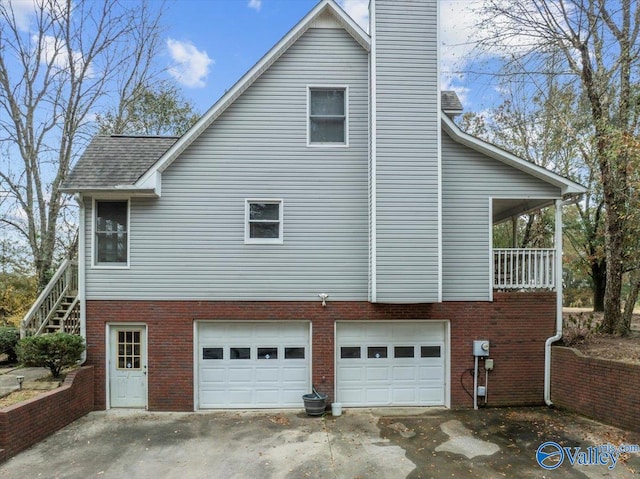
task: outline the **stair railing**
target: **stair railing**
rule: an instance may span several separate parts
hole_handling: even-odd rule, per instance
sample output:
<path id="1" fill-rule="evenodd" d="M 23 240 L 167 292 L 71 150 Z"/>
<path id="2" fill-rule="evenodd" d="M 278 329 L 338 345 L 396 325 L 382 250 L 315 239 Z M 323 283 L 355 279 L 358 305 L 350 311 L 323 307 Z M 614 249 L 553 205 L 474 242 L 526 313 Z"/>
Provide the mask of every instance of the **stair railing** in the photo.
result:
<path id="1" fill-rule="evenodd" d="M 45 329 L 51 318 L 55 316 L 57 309 L 64 299 L 69 296 L 77 296 L 78 266 L 76 259 L 66 259 L 60 266 L 46 287 L 40 294 L 35 302 L 25 316 L 21 323 L 20 329 L 21 337 L 40 334 Z"/>

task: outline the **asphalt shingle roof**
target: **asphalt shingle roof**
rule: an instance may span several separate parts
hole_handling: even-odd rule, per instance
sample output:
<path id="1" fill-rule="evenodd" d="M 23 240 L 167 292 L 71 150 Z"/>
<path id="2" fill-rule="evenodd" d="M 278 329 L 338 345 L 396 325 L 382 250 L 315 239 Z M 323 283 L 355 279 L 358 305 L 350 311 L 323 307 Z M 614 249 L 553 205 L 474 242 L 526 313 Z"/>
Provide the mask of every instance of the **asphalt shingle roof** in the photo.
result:
<path id="1" fill-rule="evenodd" d="M 132 185 L 177 141 L 177 137 L 114 136 L 99 136 L 94 137 L 64 183 L 62 187 L 67 190 L 93 188 L 109 188 L 119 185 Z"/>
<path id="2" fill-rule="evenodd" d="M 454 91 L 441 91 L 441 107 L 443 111 L 447 112 L 451 111 L 462 112 L 463 107 L 457 95 Z"/>

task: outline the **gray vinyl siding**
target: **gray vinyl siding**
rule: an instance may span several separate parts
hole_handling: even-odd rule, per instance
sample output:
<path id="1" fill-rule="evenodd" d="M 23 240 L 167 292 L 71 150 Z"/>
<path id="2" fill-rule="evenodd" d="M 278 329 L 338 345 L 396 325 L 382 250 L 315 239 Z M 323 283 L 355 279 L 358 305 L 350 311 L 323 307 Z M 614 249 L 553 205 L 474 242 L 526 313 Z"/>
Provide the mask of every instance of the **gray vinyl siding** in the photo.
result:
<path id="1" fill-rule="evenodd" d="M 376 164 L 377 213 L 376 248 L 377 262 L 376 289 L 378 302 L 402 303 L 435 302 L 439 300 L 438 169 L 438 130 L 439 126 L 437 48 L 437 1 L 419 2 L 411 0 L 381 0 L 376 2 L 377 141 Z"/>
<path id="2" fill-rule="evenodd" d="M 443 301 L 469 301 L 490 299 L 491 266 L 490 235 L 490 197 L 510 198 L 538 197 L 543 198 L 557 198 L 561 197 L 560 190 L 536 178 L 488 157 L 455 142 L 444 132 L 442 136 L 443 216 Z"/>
<path id="3" fill-rule="evenodd" d="M 367 300 L 369 242 L 368 209 L 368 54 L 345 30 L 321 28 L 309 30 L 221 115 L 162 175 L 162 197 L 157 199 L 131 199 L 130 268 L 122 270 L 87 269 L 87 298 L 92 299 L 306 300 L 319 300 L 318 293 L 330 294 L 329 300 Z M 307 147 L 307 85 L 348 86 L 349 130 L 349 147 Z M 282 199 L 284 203 L 284 241 L 281 245 L 244 244 L 245 199 Z"/>

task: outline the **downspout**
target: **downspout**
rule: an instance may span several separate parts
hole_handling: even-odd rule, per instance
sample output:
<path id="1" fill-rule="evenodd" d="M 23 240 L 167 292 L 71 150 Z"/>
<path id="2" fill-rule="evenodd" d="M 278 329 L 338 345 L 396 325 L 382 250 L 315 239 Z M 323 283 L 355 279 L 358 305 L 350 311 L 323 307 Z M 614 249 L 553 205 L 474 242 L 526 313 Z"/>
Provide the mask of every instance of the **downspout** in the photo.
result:
<path id="1" fill-rule="evenodd" d="M 80 336 L 85 339 L 85 347 L 87 338 L 86 329 L 86 317 L 85 272 L 85 214 L 84 199 L 81 193 L 74 196 L 79 206 L 79 224 L 77 252 L 78 266 L 78 298 L 80 305 Z M 87 360 L 86 346 L 79 363 L 82 366 Z"/>
<path id="2" fill-rule="evenodd" d="M 369 5 L 370 35 L 371 40 L 370 61 L 370 132 L 371 138 L 370 142 L 371 154 L 371 228 L 371 257 L 370 261 L 371 275 L 371 303 L 377 303 L 377 49 L 376 26 L 376 7 L 375 0 L 371 0 Z"/>
<path id="3" fill-rule="evenodd" d="M 544 400 L 547 406 L 552 406 L 551 393 L 551 345 L 562 338 L 563 322 L 562 312 L 563 303 L 562 264 L 562 212 L 563 200 L 555 200 L 555 241 L 556 249 L 555 253 L 556 305 L 556 333 L 545 341 L 545 359 L 544 382 Z"/>

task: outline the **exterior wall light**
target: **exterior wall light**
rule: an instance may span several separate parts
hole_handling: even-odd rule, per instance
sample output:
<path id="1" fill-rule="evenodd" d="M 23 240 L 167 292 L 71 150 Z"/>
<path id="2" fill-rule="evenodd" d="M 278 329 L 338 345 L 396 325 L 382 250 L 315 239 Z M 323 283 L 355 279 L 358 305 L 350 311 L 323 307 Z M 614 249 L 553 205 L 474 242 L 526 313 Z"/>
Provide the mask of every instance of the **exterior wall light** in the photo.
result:
<path id="1" fill-rule="evenodd" d="M 328 299 L 329 295 L 330 294 L 322 293 L 317 295 L 322 299 L 322 307 L 326 307 L 326 300 Z"/>

